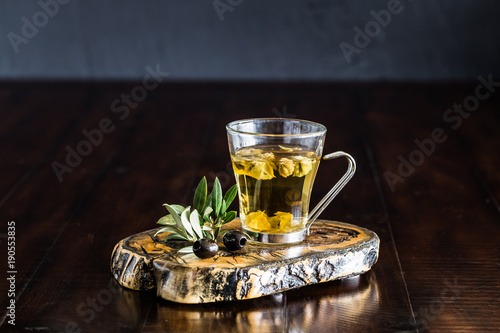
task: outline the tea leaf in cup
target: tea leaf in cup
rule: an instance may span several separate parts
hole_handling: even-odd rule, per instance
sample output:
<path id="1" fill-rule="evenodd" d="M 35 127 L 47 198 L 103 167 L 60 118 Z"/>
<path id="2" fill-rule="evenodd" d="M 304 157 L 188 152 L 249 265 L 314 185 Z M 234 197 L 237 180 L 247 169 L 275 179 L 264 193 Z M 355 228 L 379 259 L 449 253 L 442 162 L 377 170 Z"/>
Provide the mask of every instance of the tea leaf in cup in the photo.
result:
<path id="1" fill-rule="evenodd" d="M 278 165 L 279 174 L 283 177 L 286 178 L 294 173 L 295 166 L 293 160 L 286 158 L 281 158 L 278 163 L 279 167 Z"/>

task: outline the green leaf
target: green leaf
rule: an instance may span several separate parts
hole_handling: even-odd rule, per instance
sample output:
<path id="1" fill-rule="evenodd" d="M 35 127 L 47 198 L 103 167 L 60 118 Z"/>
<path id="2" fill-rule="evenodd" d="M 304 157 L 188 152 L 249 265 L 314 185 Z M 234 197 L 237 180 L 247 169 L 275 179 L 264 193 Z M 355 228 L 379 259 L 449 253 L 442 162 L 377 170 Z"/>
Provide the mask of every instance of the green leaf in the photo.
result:
<path id="1" fill-rule="evenodd" d="M 178 215 L 181 213 L 177 213 L 176 208 L 177 210 L 179 205 L 172 205 L 164 204 L 164 205 L 172 216 L 176 224 L 179 229 L 183 229 L 183 227 L 180 216 Z"/>
<path id="2" fill-rule="evenodd" d="M 223 219 L 221 219 L 223 218 L 219 219 L 217 224 L 213 226 L 213 230 L 220 229 L 220 227 L 222 227 L 225 223 Z"/>
<path id="3" fill-rule="evenodd" d="M 181 217 L 181 222 L 185 231 L 188 235 L 190 239 L 195 236 L 192 228 L 191 223 L 189 220 L 189 217 L 190 207 L 188 207 L 182 212 Z"/>
<path id="4" fill-rule="evenodd" d="M 176 223 L 172 215 L 170 214 L 162 217 L 158 220 L 157 224 L 164 225 L 176 225 Z"/>
<path id="5" fill-rule="evenodd" d="M 163 206 L 170 206 L 179 216 L 184 210 L 186 208 L 181 205 L 175 204 L 170 205 L 166 204 L 163 204 Z"/>
<path id="6" fill-rule="evenodd" d="M 193 253 L 193 247 L 191 246 L 186 247 L 182 248 L 177 251 L 179 253 Z"/>
<path id="7" fill-rule="evenodd" d="M 216 216 L 219 216 L 222 204 L 222 189 L 219 181 L 217 177 L 216 176 L 214 183 L 211 194 L 213 203 L 212 207 Z"/>
<path id="8" fill-rule="evenodd" d="M 225 229 L 227 230 L 220 231 L 218 235 L 219 236 L 217 237 L 222 236 L 226 233 L 233 230 L 227 229 Z"/>
<path id="9" fill-rule="evenodd" d="M 164 242 L 166 242 L 170 240 L 178 240 L 189 241 L 188 239 L 183 236 L 177 235 L 179 234 L 172 233 L 168 235 L 167 236 L 164 240 Z"/>
<path id="10" fill-rule="evenodd" d="M 178 232 L 178 229 L 174 227 L 169 226 L 167 227 L 163 227 L 157 231 L 154 235 L 155 236 L 160 233 L 167 232 Z"/>
<path id="11" fill-rule="evenodd" d="M 237 214 L 236 215 L 236 211 L 230 211 L 225 214 L 224 215 L 223 217 L 224 223 L 227 223 L 235 219 Z"/>
<path id="12" fill-rule="evenodd" d="M 213 238 L 214 240 L 217 239 L 220 231 L 220 226 L 214 229 L 214 238 Z"/>
<path id="13" fill-rule="evenodd" d="M 212 207 L 206 207 L 203 213 L 203 217 L 205 217 L 209 216 L 212 212 L 213 211 Z"/>
<path id="14" fill-rule="evenodd" d="M 208 232 L 212 231 L 212 228 L 208 226 L 204 225 L 203 224 L 202 230 L 204 231 L 208 231 Z"/>
<path id="15" fill-rule="evenodd" d="M 187 239 L 187 235 L 181 230 L 177 228 L 171 226 L 167 226 L 162 228 L 155 233 L 155 236 L 160 233 L 165 232 L 169 232 L 180 236 L 184 238 L 185 239 Z"/>
<path id="16" fill-rule="evenodd" d="M 199 183 L 197 187 L 194 195 L 193 204 L 194 209 L 200 212 L 204 209 L 206 203 L 207 197 L 207 184 L 206 177 L 203 177 L 201 181 Z"/>
<path id="17" fill-rule="evenodd" d="M 224 213 L 233 201 L 236 196 L 237 192 L 237 186 L 235 185 L 233 185 L 226 193 L 223 200 L 222 210 L 221 210 L 220 214 Z"/>
<path id="18" fill-rule="evenodd" d="M 203 238 L 203 234 L 201 229 L 199 215 L 198 211 L 195 209 L 190 215 L 190 220 L 192 227 L 193 230 L 196 234 L 198 239 L 202 239 Z"/>
<path id="19" fill-rule="evenodd" d="M 205 208 L 205 209 L 211 207 L 209 208 L 213 208 L 213 193 L 209 193 L 211 194 L 207 197 Z"/>
<path id="20" fill-rule="evenodd" d="M 242 232 L 248 239 L 252 239 L 252 236 L 249 234 L 243 231 Z"/>

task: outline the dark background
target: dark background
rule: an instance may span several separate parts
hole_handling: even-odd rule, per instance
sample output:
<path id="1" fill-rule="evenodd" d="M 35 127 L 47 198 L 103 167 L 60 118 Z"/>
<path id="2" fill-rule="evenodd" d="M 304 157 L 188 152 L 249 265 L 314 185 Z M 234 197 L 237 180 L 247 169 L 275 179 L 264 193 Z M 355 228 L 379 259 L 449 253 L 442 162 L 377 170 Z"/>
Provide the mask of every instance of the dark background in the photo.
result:
<path id="1" fill-rule="evenodd" d="M 248 0 L 192 1 L 132 1 L 64 0 L 53 17 L 38 13 L 43 9 L 38 1 L 1 1 L 0 23 L 1 43 L 0 79 L 118 79 L 131 80 L 144 78 L 146 66 L 160 65 L 161 70 L 170 72 L 170 80 L 300 80 L 461 80 L 476 80 L 477 76 L 492 73 L 494 78 L 500 76 L 500 46 L 498 42 L 500 5 L 498 1 L 420 1 L 400 0 L 400 14 L 392 15 L 389 23 L 379 31 L 348 63 L 339 46 L 343 42 L 354 45 L 355 27 L 364 30 L 367 23 L 374 20 L 369 11 L 379 12 L 387 9 L 388 1 L 318 1 L 252 1 Z M 17 46 L 17 54 L 8 36 L 10 32 L 21 36 L 25 18 L 33 24 L 34 16 L 38 23 L 38 31 Z M 213 3 L 229 7 L 220 16 Z M 41 0 L 48 5 L 56 0 Z"/>
<path id="2" fill-rule="evenodd" d="M 375 25 L 371 12 L 386 11 L 389 1 L 282 1 L 220 0 L 219 5 L 233 3 L 220 17 L 212 1 L 0 0 L 0 259 L 0 332 L 188 332 L 316 332 L 500 332 L 500 132 L 500 82 L 500 1 L 463 1 L 401 0 L 401 10 L 347 61 L 338 45 L 342 43 L 354 44 L 355 30 Z M 276 117 L 310 119 L 328 127 L 324 153 L 342 150 L 356 157 L 356 174 L 319 218 L 342 221 L 372 230 L 380 237 L 379 259 L 371 271 L 358 277 L 297 289 L 257 300 L 192 306 L 161 300 L 154 294 L 121 289 L 110 271 L 110 257 L 116 243 L 128 236 L 157 227 L 156 220 L 166 214 L 163 203 L 191 204 L 195 186 L 204 175 L 210 183 L 218 176 L 225 192 L 234 182 L 224 125 L 239 118 Z M 321 162 L 310 203 L 315 204 L 343 174 L 346 163 L 338 160 Z M 11 284 L 7 278 L 7 222 L 15 222 L 16 327 L 8 323 Z M 157 87 L 140 96 L 147 67 L 170 73 Z M 88 148 L 59 180 L 53 163 L 67 164 L 69 153 L 86 143 Z M 102 121 L 110 120 L 115 129 L 90 143 L 85 133 L 100 131 Z M 128 114 L 116 112 L 116 100 L 123 109 L 126 97 L 136 98 L 137 104 L 127 104 Z M 434 141 L 432 132 L 442 130 L 448 139 Z M 388 173 L 401 178 L 394 183 L 386 177 Z M 97 310 L 89 304 L 100 299 Z"/>

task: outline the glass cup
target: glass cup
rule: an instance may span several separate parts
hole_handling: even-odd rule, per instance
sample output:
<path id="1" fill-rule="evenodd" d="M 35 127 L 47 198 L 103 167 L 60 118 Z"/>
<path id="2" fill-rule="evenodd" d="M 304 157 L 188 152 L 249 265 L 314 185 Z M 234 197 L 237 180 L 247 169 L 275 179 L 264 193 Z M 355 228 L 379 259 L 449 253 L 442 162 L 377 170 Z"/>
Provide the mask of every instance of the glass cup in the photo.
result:
<path id="1" fill-rule="evenodd" d="M 296 243 L 302 241 L 309 232 L 309 228 L 319 215 L 352 177 L 356 168 L 355 160 L 347 153 L 339 151 L 326 155 L 323 159 L 331 159 L 343 156 L 348 160 L 348 171 L 310 213 L 309 204 L 312 188 L 322 155 L 326 131 L 326 127 L 318 123 L 303 120 L 276 118 L 261 118 L 233 121 L 226 126 L 230 153 L 238 189 L 240 218 L 243 230 L 255 241 L 265 243 Z"/>

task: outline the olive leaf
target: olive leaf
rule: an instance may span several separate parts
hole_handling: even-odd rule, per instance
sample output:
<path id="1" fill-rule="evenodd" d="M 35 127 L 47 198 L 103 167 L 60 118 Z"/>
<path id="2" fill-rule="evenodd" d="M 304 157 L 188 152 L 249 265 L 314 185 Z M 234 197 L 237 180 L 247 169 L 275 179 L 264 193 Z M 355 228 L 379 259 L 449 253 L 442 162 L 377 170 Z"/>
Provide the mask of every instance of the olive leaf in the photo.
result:
<path id="1" fill-rule="evenodd" d="M 205 208 L 212 208 L 212 210 L 214 210 L 213 207 L 214 207 L 213 204 L 213 190 L 208 196 L 206 201 Z"/>
<path id="2" fill-rule="evenodd" d="M 177 224 L 172 214 L 168 214 L 160 218 L 157 222 L 158 224 L 165 225 L 175 225 Z M 183 206 L 179 205 L 170 205 L 170 208 L 174 210 L 177 214 L 181 214 L 184 209 L 185 209 Z M 169 209 L 165 206 L 169 206 L 166 204 L 162 205 Z"/>
<path id="3" fill-rule="evenodd" d="M 221 214 L 225 212 L 236 196 L 237 192 L 237 186 L 235 185 L 233 185 L 226 193 L 223 199 L 223 202 L 221 212 L 220 211 Z"/>
<path id="4" fill-rule="evenodd" d="M 171 215 L 175 222 L 178 227 L 182 229 L 182 223 L 179 214 L 181 214 L 176 211 L 177 208 L 176 205 L 171 205 L 173 206 L 166 204 L 162 205 L 165 206 Z"/>
<path id="5" fill-rule="evenodd" d="M 178 250 L 178 253 L 193 253 L 193 247 L 191 246 L 187 246 L 189 247 L 185 247 Z"/>
<path id="6" fill-rule="evenodd" d="M 223 218 L 224 224 L 229 222 L 233 220 L 236 216 L 236 211 L 230 211 L 225 214 L 224 214 Z"/>
<path id="7" fill-rule="evenodd" d="M 182 212 L 183 210 L 184 212 L 185 207 L 181 205 L 175 204 L 171 205 L 165 204 L 162 205 L 165 206 L 170 206 L 177 214 L 181 214 Z"/>
<path id="8" fill-rule="evenodd" d="M 166 225 L 176 225 L 176 223 L 173 217 L 169 213 L 169 215 L 164 216 L 160 218 L 157 222 L 157 224 Z"/>
<path id="9" fill-rule="evenodd" d="M 210 214 L 211 214 L 213 210 L 212 207 L 206 207 L 203 214 L 203 220 L 208 221 L 210 221 Z"/>
<path id="10" fill-rule="evenodd" d="M 189 241 L 188 239 L 183 236 L 179 236 L 181 235 L 174 233 L 170 233 L 172 234 L 167 235 L 164 241 L 166 242 L 170 240 L 178 240 Z"/>
<path id="11" fill-rule="evenodd" d="M 188 238 L 184 231 L 183 230 L 178 228 L 168 226 L 160 229 L 155 233 L 155 236 L 160 233 L 165 232 L 169 232 L 174 235 L 178 236 L 179 238 L 184 240 L 188 240 Z M 170 236 L 169 234 L 167 237 Z"/>
<path id="12" fill-rule="evenodd" d="M 216 216 L 218 216 L 220 212 L 222 204 L 222 191 L 220 183 L 217 177 L 214 182 L 213 188 L 211 193 L 213 202 L 212 209 L 213 207 Z"/>
<path id="13" fill-rule="evenodd" d="M 191 221 L 189 220 L 190 212 L 190 207 L 188 207 L 182 212 L 181 217 L 181 222 L 183 227 L 185 231 L 188 235 L 188 238 L 191 240 L 196 240 L 194 230 L 193 232 Z"/>
<path id="14" fill-rule="evenodd" d="M 193 202 L 193 208 L 199 212 L 203 211 L 203 209 L 205 206 L 207 199 L 207 182 L 205 177 L 203 177 L 201 181 L 199 183 L 195 191 Z"/>
<path id="15" fill-rule="evenodd" d="M 193 231 L 195 232 L 198 237 L 198 239 L 202 239 L 204 235 L 203 234 L 200 224 L 200 220 L 198 211 L 195 209 L 190 215 L 190 223 L 191 221 Z"/>

